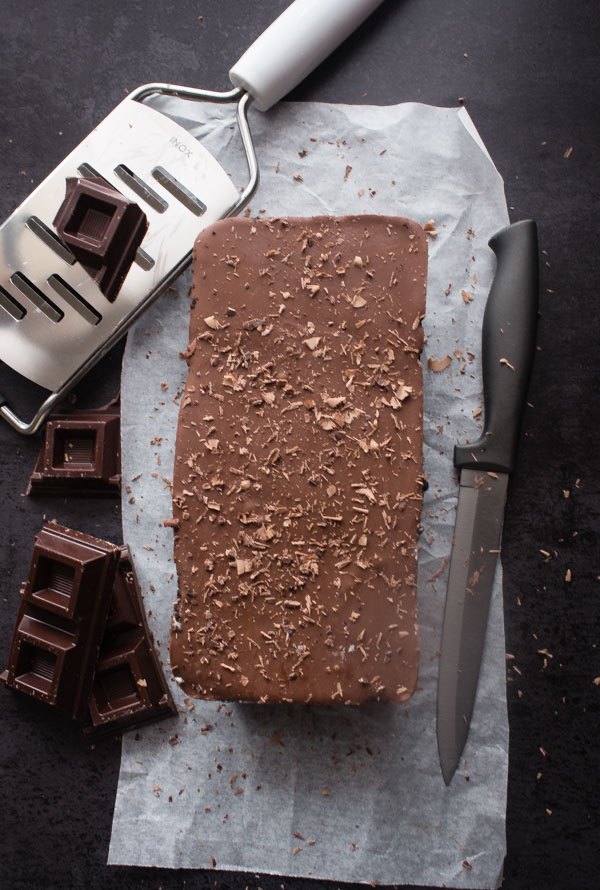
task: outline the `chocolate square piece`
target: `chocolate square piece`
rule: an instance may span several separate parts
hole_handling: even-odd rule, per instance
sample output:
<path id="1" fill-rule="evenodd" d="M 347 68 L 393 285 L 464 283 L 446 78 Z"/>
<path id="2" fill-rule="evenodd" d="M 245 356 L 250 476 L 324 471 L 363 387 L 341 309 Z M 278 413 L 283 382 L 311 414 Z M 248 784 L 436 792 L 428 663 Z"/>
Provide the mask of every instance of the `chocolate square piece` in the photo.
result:
<path id="1" fill-rule="evenodd" d="M 31 477 L 27 493 L 31 495 L 119 496 L 121 476 L 120 457 L 120 404 L 118 398 L 105 407 L 87 410 L 71 408 L 50 414 L 43 431 L 42 446 Z"/>
<path id="2" fill-rule="evenodd" d="M 130 203 L 114 189 L 110 189 L 99 181 L 90 179 L 69 179 L 65 201 L 55 221 L 56 226 L 60 227 L 63 239 L 70 247 L 87 251 L 102 257 L 106 257 Z"/>
<path id="3" fill-rule="evenodd" d="M 89 704 L 89 712 L 84 724 L 84 732 L 95 735 L 107 732 L 116 732 L 176 714 L 176 710 L 152 643 L 152 637 L 147 624 L 139 586 L 127 547 L 123 546 L 113 589 L 111 604 L 97 664 Z"/>
<path id="4" fill-rule="evenodd" d="M 35 698 L 67 716 L 81 721 L 85 732 L 94 735 L 122 730 L 176 714 L 176 710 L 159 662 L 145 616 L 141 594 L 127 545 L 119 547 L 50 522 L 36 537 L 29 577 L 24 587 L 6 669 L 0 676 L 5 685 Z"/>
<path id="5" fill-rule="evenodd" d="M 103 180 L 97 177 L 81 178 L 67 178 L 66 196 L 54 220 L 56 230 L 81 264 L 98 284 L 101 290 L 110 301 L 115 300 L 148 227 L 148 221 L 141 208 Z"/>
<path id="6" fill-rule="evenodd" d="M 29 577 L 25 584 L 10 651 L 7 669 L 0 677 L 5 684 L 51 705 L 59 712 L 76 719 L 81 719 L 86 711 L 101 639 L 106 622 L 114 579 L 120 554 L 119 548 L 102 540 L 50 523 L 36 536 Z"/>

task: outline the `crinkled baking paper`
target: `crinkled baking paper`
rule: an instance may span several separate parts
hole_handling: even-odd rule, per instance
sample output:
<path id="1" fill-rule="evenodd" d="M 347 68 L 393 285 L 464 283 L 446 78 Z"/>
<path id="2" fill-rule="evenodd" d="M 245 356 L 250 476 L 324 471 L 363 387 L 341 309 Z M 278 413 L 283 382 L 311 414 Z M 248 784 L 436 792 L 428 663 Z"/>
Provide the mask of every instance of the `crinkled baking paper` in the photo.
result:
<path id="1" fill-rule="evenodd" d="M 188 342 L 189 273 L 145 314 L 129 334 L 122 375 L 123 513 L 124 538 L 132 550 L 156 643 L 180 711 L 179 717 L 125 735 L 109 856 L 109 864 L 226 869 L 357 882 L 494 888 L 500 885 L 504 855 L 508 736 L 500 566 L 496 578 L 478 696 L 467 745 L 453 782 L 446 788 L 439 767 L 435 728 L 438 653 L 457 492 L 452 456 L 454 443 L 479 436 L 481 399 L 480 341 L 483 311 L 496 264 L 487 239 L 508 222 L 502 181 L 465 110 L 410 104 L 387 107 L 283 103 L 266 115 L 250 113 L 262 182 L 251 206 L 252 215 L 271 216 L 372 213 L 410 217 L 423 224 L 433 218 L 437 235 L 429 236 L 429 274 L 423 363 L 425 400 L 424 461 L 429 483 L 423 506 L 419 561 L 420 678 L 414 697 L 404 705 L 375 703 L 358 708 L 240 705 L 186 700 L 171 675 L 168 660 L 169 626 L 177 588 L 172 529 L 162 524 L 171 514 L 171 488 L 178 402 L 188 367 L 180 356 Z M 197 105 L 164 98 L 155 102 L 195 133 L 240 186 L 247 177 L 232 106 Z M 426 362 L 451 358 L 446 370 L 435 373 Z"/>

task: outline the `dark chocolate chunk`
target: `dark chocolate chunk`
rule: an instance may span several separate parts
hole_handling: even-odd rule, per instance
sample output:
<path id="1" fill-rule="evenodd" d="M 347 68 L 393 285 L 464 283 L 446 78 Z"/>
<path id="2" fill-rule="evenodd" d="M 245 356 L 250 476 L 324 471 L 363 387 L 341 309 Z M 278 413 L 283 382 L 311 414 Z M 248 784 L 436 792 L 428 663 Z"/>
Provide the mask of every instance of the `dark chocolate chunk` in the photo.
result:
<path id="1" fill-rule="evenodd" d="M 50 414 L 43 431 L 41 449 L 27 491 L 29 495 L 86 496 L 119 496 L 121 480 L 120 451 L 120 403 L 118 399 L 106 406 L 96 409 L 85 409 L 67 408 Z"/>
<path id="2" fill-rule="evenodd" d="M 0 680 L 13 689 L 28 694 L 67 716 L 81 721 L 85 733 L 91 735 L 116 732 L 176 714 L 176 709 L 161 669 L 146 620 L 140 590 L 127 546 L 117 546 L 50 522 L 36 537 L 29 577 L 24 587 L 6 669 L 0 676 Z"/>
<path id="3" fill-rule="evenodd" d="M 125 197 L 102 179 L 95 177 L 80 178 L 72 177 L 66 180 L 66 196 L 54 220 L 54 226 L 64 242 L 98 285 L 107 298 L 112 301 L 116 298 L 148 227 L 147 218 L 139 206 Z"/>
<path id="4" fill-rule="evenodd" d="M 89 712 L 84 724 L 84 732 L 93 735 L 108 732 L 116 732 L 176 714 L 176 709 L 161 669 L 146 621 L 140 590 L 128 549 L 125 545 L 121 550 L 121 556 L 114 584 L 111 605 L 101 646 L 89 703 Z"/>
<path id="5" fill-rule="evenodd" d="M 100 644 L 106 623 L 120 551 L 118 547 L 96 538 L 50 523 L 36 536 L 29 577 L 24 586 L 23 597 L 19 608 L 6 671 L 0 677 L 5 684 L 51 705 L 59 712 L 76 719 L 82 719 L 86 713 Z"/>

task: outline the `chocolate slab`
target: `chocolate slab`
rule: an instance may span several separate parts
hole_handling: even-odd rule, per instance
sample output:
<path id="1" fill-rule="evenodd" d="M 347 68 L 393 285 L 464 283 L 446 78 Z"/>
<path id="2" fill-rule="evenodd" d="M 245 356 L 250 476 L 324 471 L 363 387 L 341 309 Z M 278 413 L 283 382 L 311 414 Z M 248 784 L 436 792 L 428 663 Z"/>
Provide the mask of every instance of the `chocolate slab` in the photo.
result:
<path id="1" fill-rule="evenodd" d="M 41 448 L 27 490 L 27 495 L 84 496 L 118 496 L 120 492 L 121 472 L 120 445 L 120 400 L 116 399 L 108 405 L 97 409 L 66 408 L 50 414 L 43 430 Z"/>
<path id="2" fill-rule="evenodd" d="M 176 714 L 176 710 L 153 645 L 145 614 L 139 586 L 128 548 L 123 545 L 115 579 L 109 613 L 97 663 L 89 703 L 89 711 L 84 724 L 84 732 L 93 736 L 109 732 L 118 732 Z"/>
<path id="3" fill-rule="evenodd" d="M 179 592 L 171 633 L 171 667 L 187 694 L 208 699 L 359 704 L 370 699 L 404 702 L 416 687 L 419 651 L 416 609 L 417 536 L 422 498 L 422 371 L 420 363 L 427 266 L 427 239 L 418 224 L 399 218 L 358 216 L 341 218 L 225 220 L 202 232 L 195 246 L 193 300 L 187 356 L 189 369 L 177 433 L 173 502 Z"/>
<path id="4" fill-rule="evenodd" d="M 66 179 L 66 196 L 54 220 L 54 226 L 62 239 L 111 302 L 116 298 L 148 227 L 148 222 L 144 213 L 136 203 L 127 199 L 116 189 L 99 177 L 71 178 Z"/>
<path id="5" fill-rule="evenodd" d="M 6 685 L 53 706 L 57 711 L 71 718 L 81 719 L 86 712 L 101 640 L 106 622 L 120 552 L 118 547 L 96 538 L 50 523 L 36 536 L 29 576 L 25 583 L 10 650 L 7 668 L 0 677 Z"/>

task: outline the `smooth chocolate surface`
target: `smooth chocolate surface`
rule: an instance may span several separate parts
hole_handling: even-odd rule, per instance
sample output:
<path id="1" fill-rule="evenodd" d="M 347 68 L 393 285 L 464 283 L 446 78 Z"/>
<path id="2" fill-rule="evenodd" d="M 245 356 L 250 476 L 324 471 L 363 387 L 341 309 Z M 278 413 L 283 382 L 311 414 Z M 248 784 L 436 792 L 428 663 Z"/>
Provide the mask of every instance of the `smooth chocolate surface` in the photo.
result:
<path id="1" fill-rule="evenodd" d="M 120 491 L 121 473 L 120 446 L 120 403 L 118 399 L 106 406 L 96 409 L 63 408 L 59 411 L 50 414 L 42 432 L 42 445 L 26 492 L 31 495 L 84 496 L 118 496 Z"/>
<path id="2" fill-rule="evenodd" d="M 187 382 L 181 405 L 177 438 L 173 497 L 179 589 L 171 635 L 171 667 L 188 695 L 228 700 L 360 703 L 370 699 L 405 701 L 415 689 L 419 653 L 416 607 L 417 535 L 421 505 L 422 439 L 422 350 L 427 264 L 426 236 L 417 224 L 401 218 L 359 217 L 223 221 L 202 232 L 196 244 Z"/>
<path id="3" fill-rule="evenodd" d="M 83 730 L 91 736 L 107 732 L 120 732 L 176 713 L 176 709 L 160 666 L 147 623 L 139 585 L 127 546 L 122 546 L 114 583 L 110 607 L 94 677 L 89 703 L 89 711 Z"/>
<path id="4" fill-rule="evenodd" d="M 136 203 L 125 198 L 121 193 L 99 177 L 70 178 L 66 179 L 66 193 L 65 198 L 54 219 L 54 225 L 65 243 L 89 274 L 98 284 L 103 294 L 112 301 L 116 298 L 148 227 L 148 222 L 144 213 Z"/>
<path id="5" fill-rule="evenodd" d="M 120 550 L 115 545 L 51 522 L 36 535 L 29 576 L 25 583 L 10 650 L 7 668 L 0 677 L 6 685 L 53 706 L 58 712 L 79 720 L 86 714 L 101 639 L 104 632 Z"/>

